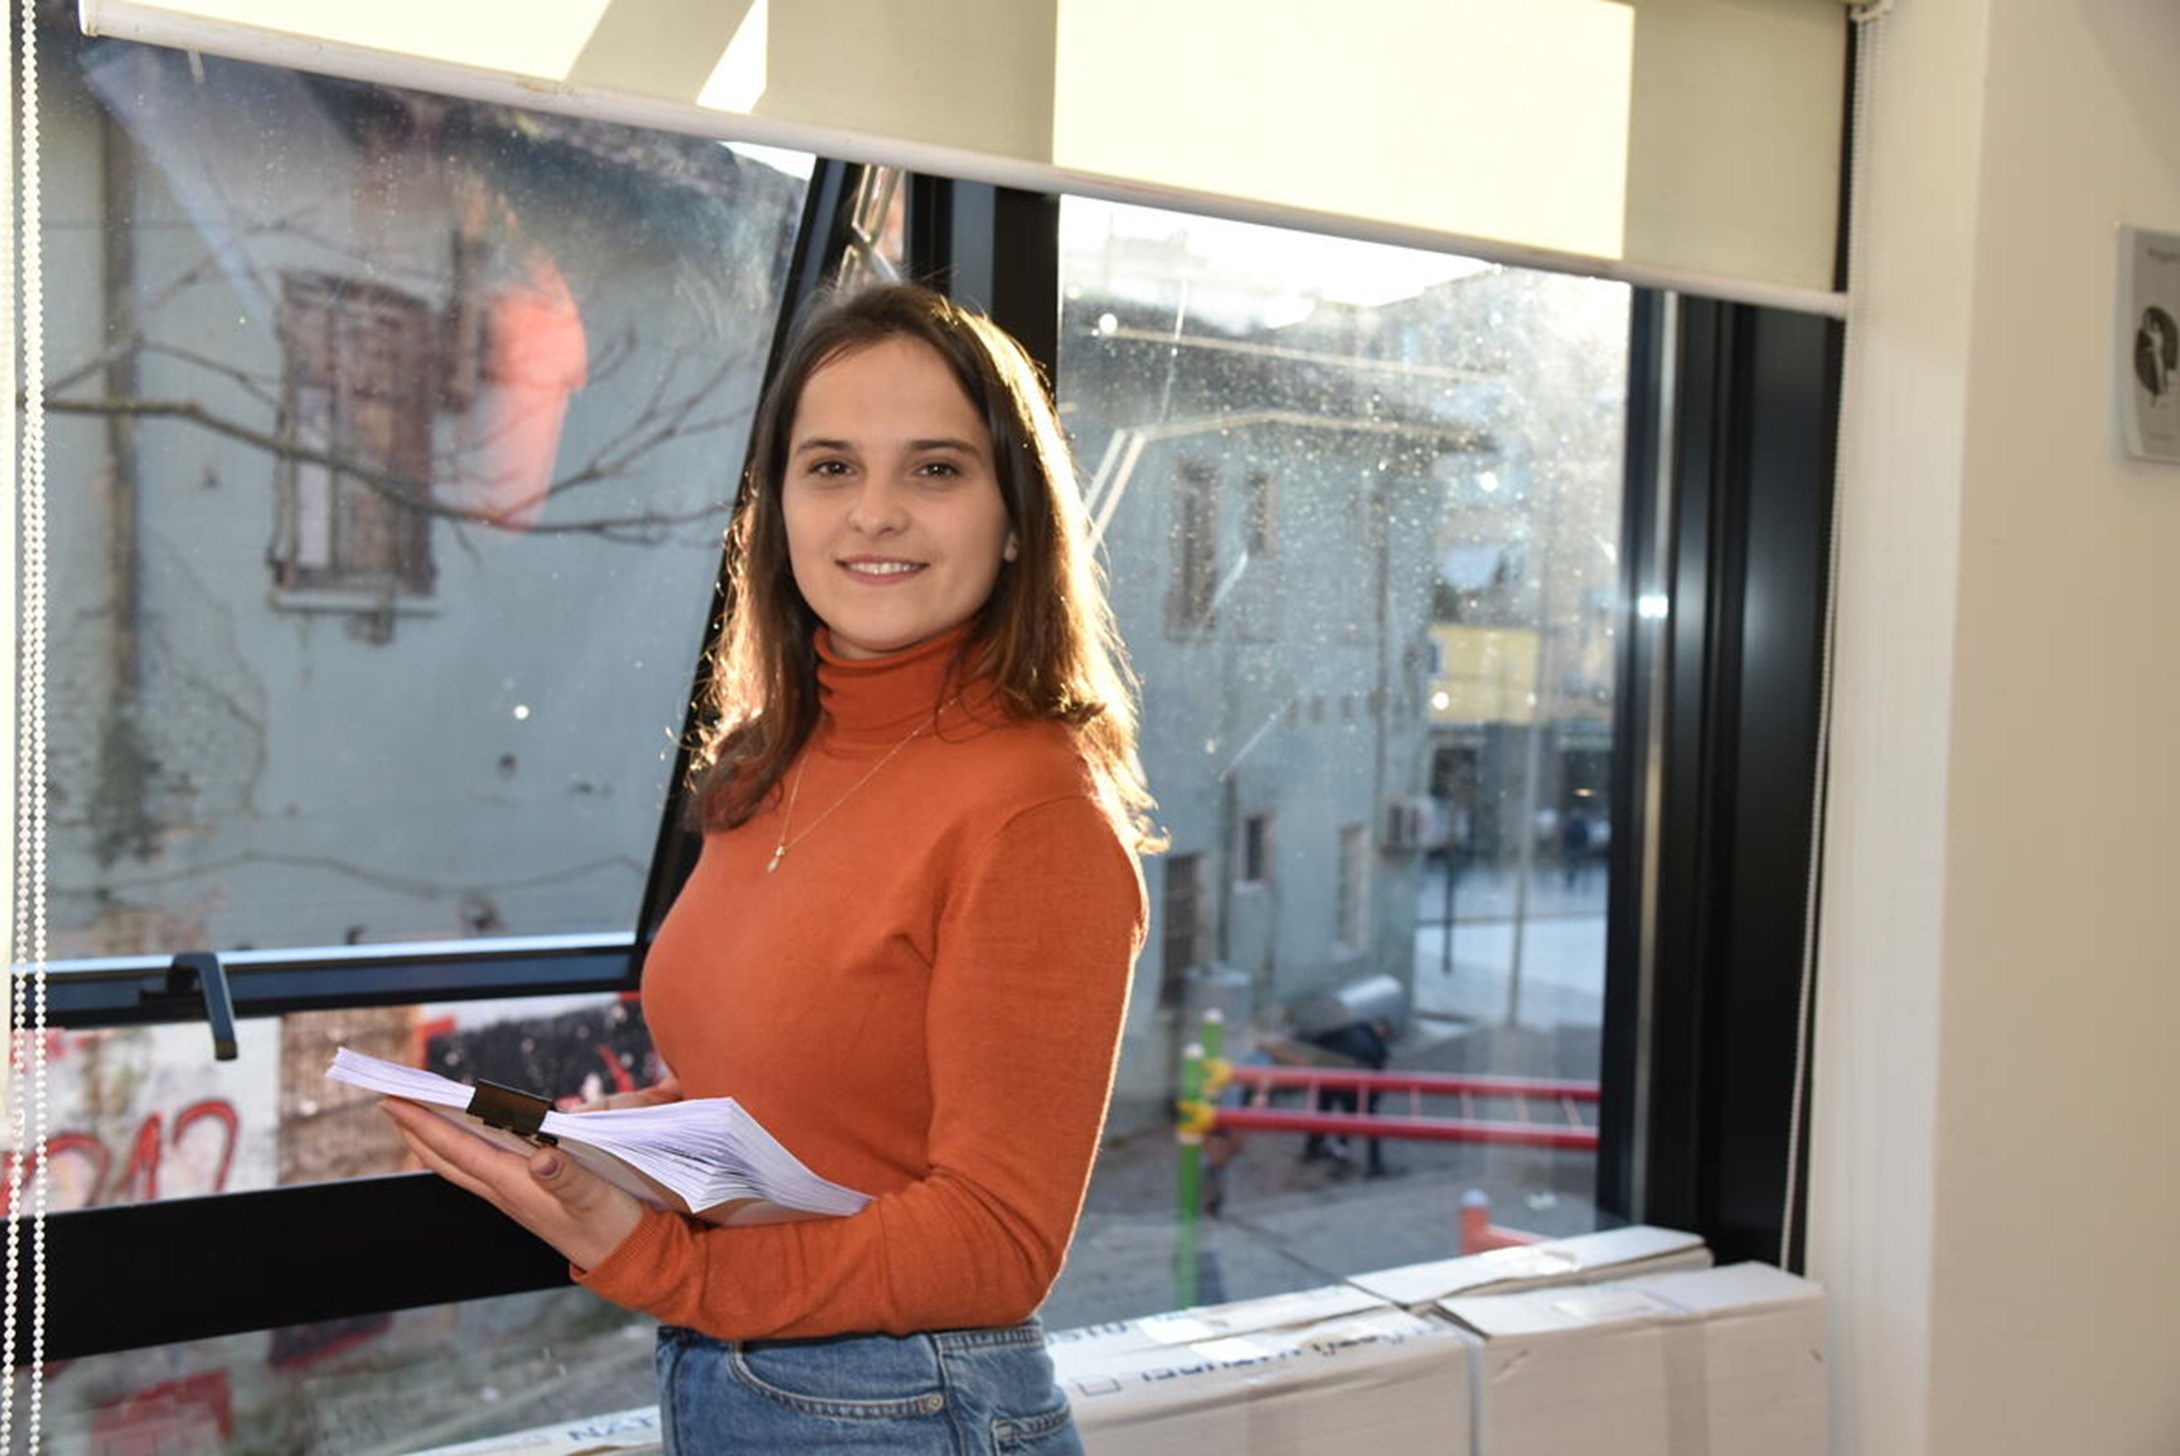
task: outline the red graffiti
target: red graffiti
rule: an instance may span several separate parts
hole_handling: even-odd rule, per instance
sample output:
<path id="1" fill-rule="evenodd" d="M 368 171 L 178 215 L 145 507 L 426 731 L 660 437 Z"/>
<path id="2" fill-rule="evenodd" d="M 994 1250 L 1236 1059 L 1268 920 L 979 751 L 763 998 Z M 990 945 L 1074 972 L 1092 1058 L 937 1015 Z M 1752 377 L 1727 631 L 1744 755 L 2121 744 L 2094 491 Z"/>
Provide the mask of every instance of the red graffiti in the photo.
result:
<path id="1" fill-rule="evenodd" d="M 178 1147 L 196 1123 L 208 1120 L 217 1123 L 224 1134 L 221 1153 L 210 1192 L 224 1192 L 234 1159 L 240 1135 L 238 1114 L 232 1104 L 222 1099 L 206 1099 L 185 1108 L 175 1119 L 171 1142 Z"/>
<path id="2" fill-rule="evenodd" d="M 216 1169 L 205 1193 L 224 1192 L 240 1139 L 239 1116 L 231 1103 L 223 1099 L 205 1099 L 184 1108 L 173 1120 L 170 1132 L 158 1111 L 147 1114 L 129 1139 L 127 1159 L 110 1185 L 107 1179 L 115 1160 L 114 1151 L 93 1133 L 73 1129 L 50 1135 L 44 1145 L 43 1163 L 50 1183 L 61 1183 L 60 1162 L 66 1157 L 88 1164 L 88 1177 L 67 1186 L 75 1190 L 68 1207 L 155 1201 L 159 1196 L 159 1176 L 163 1158 L 182 1144 L 200 1122 L 214 1124 L 222 1139 Z M 16 1183 L 17 1155 L 11 1152 L 0 1158 L 0 1217 L 13 1211 L 11 1189 Z M 20 1182 L 26 1193 L 42 1161 L 35 1153 L 21 1161 Z"/>
<path id="3" fill-rule="evenodd" d="M 218 1449 L 233 1436 L 233 1402 L 228 1371 L 215 1369 L 143 1388 L 102 1404 L 93 1414 L 90 1446 L 101 1451 L 174 1451 Z"/>

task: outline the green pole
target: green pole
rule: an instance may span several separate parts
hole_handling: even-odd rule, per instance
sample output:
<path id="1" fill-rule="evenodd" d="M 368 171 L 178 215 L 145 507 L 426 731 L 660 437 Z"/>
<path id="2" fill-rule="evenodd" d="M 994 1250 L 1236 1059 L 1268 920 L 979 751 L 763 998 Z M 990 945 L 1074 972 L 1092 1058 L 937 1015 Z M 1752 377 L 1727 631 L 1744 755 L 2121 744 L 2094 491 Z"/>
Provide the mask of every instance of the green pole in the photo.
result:
<path id="1" fill-rule="evenodd" d="M 1175 1266 L 1177 1291 L 1176 1308 L 1188 1308 L 1198 1303 L 1198 1240 L 1201 1199 L 1201 1186 L 1204 1048 L 1200 1042 L 1191 1042 L 1184 1048 L 1177 1127 L 1179 1159 Z"/>

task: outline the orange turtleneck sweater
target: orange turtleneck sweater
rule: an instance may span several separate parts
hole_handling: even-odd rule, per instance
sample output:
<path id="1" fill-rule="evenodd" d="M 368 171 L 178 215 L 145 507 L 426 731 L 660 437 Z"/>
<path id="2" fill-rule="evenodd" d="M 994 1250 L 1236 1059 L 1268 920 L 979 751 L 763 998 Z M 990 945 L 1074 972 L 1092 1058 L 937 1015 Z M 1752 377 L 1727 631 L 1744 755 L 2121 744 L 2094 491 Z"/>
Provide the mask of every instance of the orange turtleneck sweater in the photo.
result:
<path id="1" fill-rule="evenodd" d="M 733 1096 L 817 1173 L 875 1197 L 854 1217 L 724 1229 L 656 1210 L 581 1282 L 612 1301 L 726 1340 L 998 1326 L 1028 1317 L 1056 1279 L 1078 1217 L 1109 1096 L 1132 965 L 1146 925 L 1143 884 L 1065 724 L 1004 719 L 986 691 L 971 690 L 930 723 L 962 632 L 880 660 L 842 661 L 820 635 L 821 722 L 804 752 L 785 859 L 766 872 L 782 833 L 783 796 L 740 828 L 708 834 L 698 866 L 661 928 L 645 967 L 644 1003 L 655 1042 L 688 1096 Z"/>

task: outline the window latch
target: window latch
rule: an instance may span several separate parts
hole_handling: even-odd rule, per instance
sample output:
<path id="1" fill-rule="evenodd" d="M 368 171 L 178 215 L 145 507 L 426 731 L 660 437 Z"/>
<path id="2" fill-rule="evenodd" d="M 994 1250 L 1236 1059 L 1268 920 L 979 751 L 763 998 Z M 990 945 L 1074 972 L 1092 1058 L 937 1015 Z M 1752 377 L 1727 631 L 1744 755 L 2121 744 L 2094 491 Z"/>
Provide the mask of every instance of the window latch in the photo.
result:
<path id="1" fill-rule="evenodd" d="M 237 1060 L 238 1052 L 233 1009 L 227 978 L 217 955 L 205 951 L 175 955 L 167 973 L 164 988 L 139 992 L 140 1004 L 173 1008 L 177 1002 L 201 1006 L 212 1035 L 215 1060 Z"/>

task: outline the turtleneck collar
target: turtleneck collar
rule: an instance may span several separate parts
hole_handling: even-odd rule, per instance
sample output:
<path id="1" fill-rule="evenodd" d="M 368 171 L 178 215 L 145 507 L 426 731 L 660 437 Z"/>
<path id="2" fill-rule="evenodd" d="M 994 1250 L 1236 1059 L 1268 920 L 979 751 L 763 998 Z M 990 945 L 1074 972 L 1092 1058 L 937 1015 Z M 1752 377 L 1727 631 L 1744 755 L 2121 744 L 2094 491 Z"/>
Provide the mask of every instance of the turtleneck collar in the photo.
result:
<path id="1" fill-rule="evenodd" d="M 862 743 L 892 743 L 930 718 L 934 708 L 972 686 L 961 679 L 948 680 L 959 650 L 971 632 L 971 623 L 966 622 L 937 637 L 882 657 L 852 660 L 841 657 L 834 648 L 829 631 L 820 626 L 815 635 L 821 708 L 825 716 L 820 728 L 840 746 Z"/>

